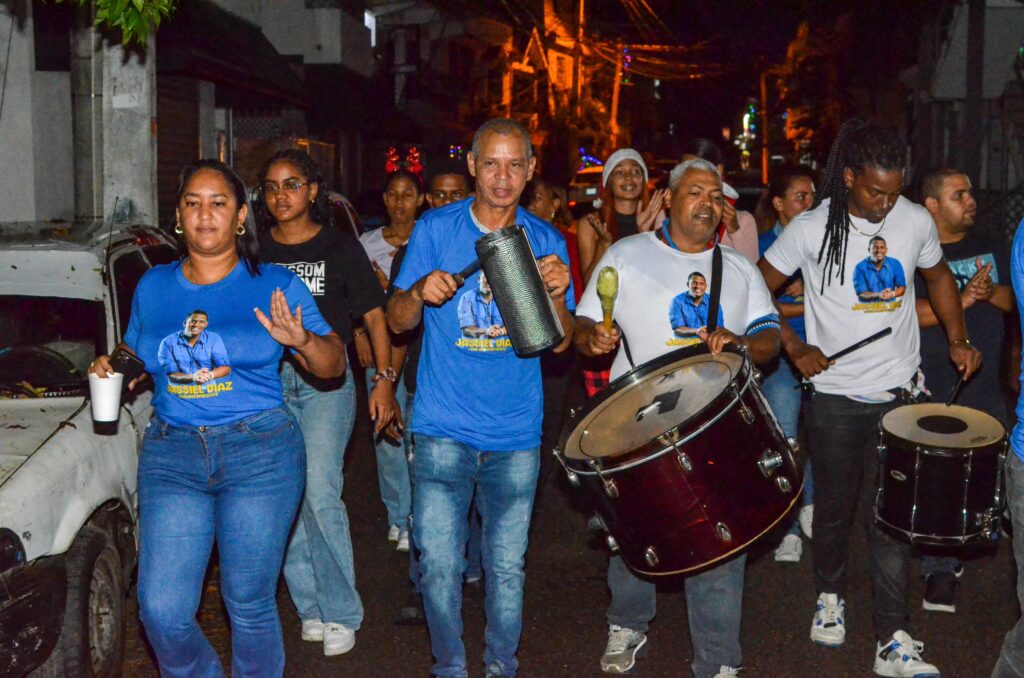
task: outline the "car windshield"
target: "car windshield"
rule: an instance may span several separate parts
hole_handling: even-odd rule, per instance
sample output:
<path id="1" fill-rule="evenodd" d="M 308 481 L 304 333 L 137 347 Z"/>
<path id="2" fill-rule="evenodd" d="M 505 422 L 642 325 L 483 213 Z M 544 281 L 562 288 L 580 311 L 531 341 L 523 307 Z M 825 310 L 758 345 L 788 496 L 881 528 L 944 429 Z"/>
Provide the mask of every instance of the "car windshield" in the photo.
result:
<path id="1" fill-rule="evenodd" d="M 83 394 L 87 386 L 86 378 L 89 362 L 105 349 L 105 322 L 102 302 L 81 299 L 6 295 L 0 297 L 0 398 L 50 397 Z"/>

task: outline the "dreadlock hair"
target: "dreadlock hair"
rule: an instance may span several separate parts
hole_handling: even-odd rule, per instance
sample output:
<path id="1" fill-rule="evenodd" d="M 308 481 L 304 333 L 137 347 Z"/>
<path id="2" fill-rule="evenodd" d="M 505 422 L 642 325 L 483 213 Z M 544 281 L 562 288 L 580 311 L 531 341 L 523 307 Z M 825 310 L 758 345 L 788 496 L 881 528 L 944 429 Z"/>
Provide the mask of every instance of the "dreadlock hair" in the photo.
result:
<path id="1" fill-rule="evenodd" d="M 314 183 L 318 185 L 317 195 L 309 209 L 311 220 L 324 228 L 330 229 L 334 224 L 330 200 L 321 170 L 312 158 L 304 151 L 296 149 L 284 149 L 273 154 L 260 169 L 258 191 L 259 199 L 255 201 L 255 210 L 260 231 L 268 230 L 276 225 L 276 221 L 267 207 L 264 187 L 269 170 L 275 163 L 286 162 L 294 166 L 308 185 Z"/>
<path id="2" fill-rule="evenodd" d="M 849 231 L 852 224 L 849 213 L 849 192 L 844 179 L 844 171 L 847 167 L 855 174 L 861 173 L 868 166 L 887 171 L 903 171 L 906 148 L 895 132 L 875 124 L 852 118 L 843 124 L 831 148 L 820 189 L 817 194 L 814 207 L 818 207 L 826 197 L 830 199 L 824 235 L 818 257 L 818 264 L 825 260 L 821 289 L 823 294 L 825 284 L 830 284 L 835 267 L 839 264 L 839 283 L 844 285 L 845 263 Z"/>

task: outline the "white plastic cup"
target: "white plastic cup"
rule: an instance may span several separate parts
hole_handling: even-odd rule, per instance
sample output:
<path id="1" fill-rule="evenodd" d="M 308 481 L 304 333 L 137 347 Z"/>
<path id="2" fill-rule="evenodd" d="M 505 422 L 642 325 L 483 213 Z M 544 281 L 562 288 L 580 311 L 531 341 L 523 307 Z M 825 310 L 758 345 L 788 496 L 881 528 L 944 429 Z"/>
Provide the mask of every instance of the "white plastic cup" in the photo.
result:
<path id="1" fill-rule="evenodd" d="M 100 377 L 93 372 L 89 372 L 89 378 L 92 416 L 94 421 L 101 422 L 116 422 L 119 417 L 120 402 L 123 379 L 123 373 L 111 373 L 105 378 Z"/>

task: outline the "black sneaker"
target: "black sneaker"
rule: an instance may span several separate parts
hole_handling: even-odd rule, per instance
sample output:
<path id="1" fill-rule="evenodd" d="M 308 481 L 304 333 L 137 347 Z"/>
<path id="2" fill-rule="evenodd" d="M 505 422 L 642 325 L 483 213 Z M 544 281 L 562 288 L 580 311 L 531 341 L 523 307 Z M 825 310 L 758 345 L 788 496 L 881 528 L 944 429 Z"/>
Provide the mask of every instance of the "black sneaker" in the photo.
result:
<path id="1" fill-rule="evenodd" d="M 957 574 L 950 572 L 937 572 L 927 577 L 925 581 L 925 592 L 922 605 L 924 610 L 955 613 L 955 592 L 957 584 Z"/>

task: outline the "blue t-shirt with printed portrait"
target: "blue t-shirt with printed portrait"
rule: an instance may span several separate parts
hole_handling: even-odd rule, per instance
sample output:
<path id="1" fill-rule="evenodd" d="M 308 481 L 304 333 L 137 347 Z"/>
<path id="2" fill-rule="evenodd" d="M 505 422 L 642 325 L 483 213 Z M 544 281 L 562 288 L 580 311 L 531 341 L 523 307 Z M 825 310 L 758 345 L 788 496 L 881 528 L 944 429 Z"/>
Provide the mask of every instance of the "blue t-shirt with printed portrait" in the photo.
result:
<path id="1" fill-rule="evenodd" d="M 466 336 L 460 317 L 460 301 L 466 294 L 475 293 L 480 287 L 479 272 L 468 278 L 453 298 L 436 307 L 425 304 L 423 314 L 424 335 L 422 355 L 419 363 L 412 430 L 423 435 L 452 438 L 480 450 L 501 451 L 531 449 L 539 446 L 543 403 L 539 357 L 519 358 L 506 334 Z M 472 198 L 426 212 L 413 231 L 399 276 L 394 281 L 395 288 L 407 290 L 433 270 L 460 271 L 476 259 L 475 242 L 483 236 L 470 214 Z M 523 226 L 536 258 L 556 253 L 565 263 L 569 261 L 564 238 L 556 229 L 521 208 L 517 208 L 516 223 Z M 575 309 L 571 286 L 565 298 L 568 308 Z"/>
<path id="2" fill-rule="evenodd" d="M 153 267 L 142 277 L 134 295 L 131 316 L 123 342 L 143 360 L 154 383 L 153 403 L 158 417 L 175 426 L 214 426 L 229 423 L 283 404 L 278 368 L 284 349 L 258 321 L 253 309 L 257 306 L 270 318 L 270 296 L 277 288 L 283 291 L 292 312 L 301 304 L 303 326 L 319 336 L 331 332 L 307 287 L 291 270 L 272 264 L 262 264 L 259 276 L 252 276 L 240 261 L 223 280 L 207 285 L 194 285 L 184 277 L 179 262 Z M 183 324 L 197 310 L 206 316 L 207 324 L 193 346 L 183 334 Z M 191 351 L 199 360 L 180 364 L 169 356 L 176 353 L 182 361 Z M 219 368 L 227 374 L 213 378 L 212 371 Z M 203 362 L 208 352 L 211 363 Z"/>

